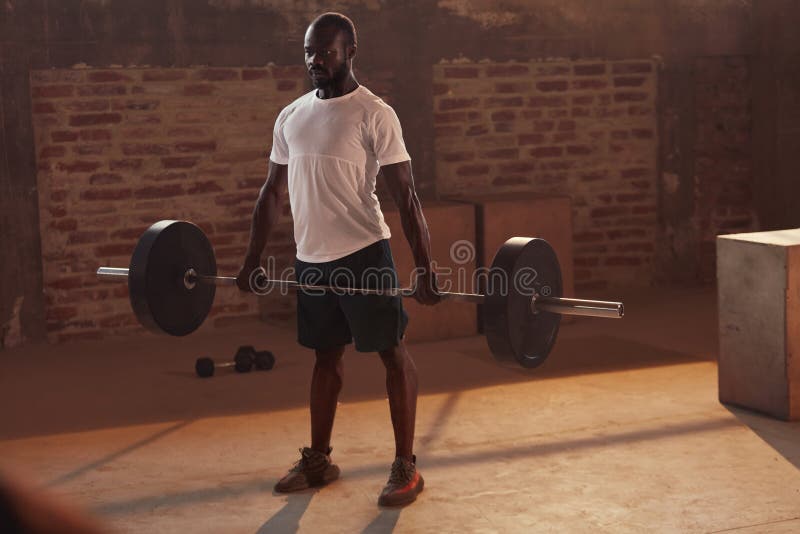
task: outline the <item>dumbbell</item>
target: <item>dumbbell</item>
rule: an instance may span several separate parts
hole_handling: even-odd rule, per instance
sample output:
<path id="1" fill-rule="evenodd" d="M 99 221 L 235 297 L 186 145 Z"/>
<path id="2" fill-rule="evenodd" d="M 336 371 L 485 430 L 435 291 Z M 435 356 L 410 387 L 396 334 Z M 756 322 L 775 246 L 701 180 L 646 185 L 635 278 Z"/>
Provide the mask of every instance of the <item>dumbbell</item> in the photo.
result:
<path id="1" fill-rule="evenodd" d="M 233 367 L 238 372 L 243 373 L 250 372 L 254 366 L 258 370 L 269 370 L 274 367 L 275 359 L 274 355 L 269 351 L 256 351 L 253 346 L 240 346 L 237 350 L 233 361 L 218 363 L 209 357 L 198 358 L 195 365 L 197 375 L 204 378 L 213 376 L 216 368 Z"/>
<path id="2" fill-rule="evenodd" d="M 272 352 L 268 351 L 256 351 L 253 346 L 240 346 L 237 350 L 234 360 L 247 358 L 251 361 L 253 366 L 258 370 L 271 370 L 274 366 L 275 362 L 275 358 Z"/>

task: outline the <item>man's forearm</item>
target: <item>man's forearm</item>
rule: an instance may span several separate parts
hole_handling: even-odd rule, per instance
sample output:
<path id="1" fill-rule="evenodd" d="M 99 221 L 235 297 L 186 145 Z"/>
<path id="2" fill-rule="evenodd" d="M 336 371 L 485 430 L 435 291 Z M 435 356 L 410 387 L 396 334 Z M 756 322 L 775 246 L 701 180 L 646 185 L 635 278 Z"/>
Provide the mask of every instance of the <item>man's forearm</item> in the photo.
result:
<path id="1" fill-rule="evenodd" d="M 246 257 L 251 260 L 260 260 L 261 255 L 266 245 L 269 234 L 276 223 L 281 209 L 281 200 L 277 190 L 273 187 L 269 187 L 266 183 L 261 190 L 253 214 L 250 236 Z"/>
<path id="2" fill-rule="evenodd" d="M 432 260 L 431 256 L 430 237 L 428 227 L 422 211 L 421 204 L 415 192 L 411 191 L 406 195 L 403 202 L 407 205 L 400 209 L 401 224 L 405 235 L 412 250 L 415 264 L 418 268 L 427 269 L 430 265 Z"/>

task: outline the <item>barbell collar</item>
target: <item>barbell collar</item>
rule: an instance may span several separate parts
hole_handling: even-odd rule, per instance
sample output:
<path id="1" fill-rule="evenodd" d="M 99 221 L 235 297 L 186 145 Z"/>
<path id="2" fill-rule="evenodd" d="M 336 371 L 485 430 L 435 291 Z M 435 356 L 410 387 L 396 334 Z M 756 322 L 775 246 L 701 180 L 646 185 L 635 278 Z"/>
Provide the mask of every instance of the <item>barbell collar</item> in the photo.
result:
<path id="1" fill-rule="evenodd" d="M 537 313 L 541 311 L 556 313 L 563 315 L 586 316 L 605 318 L 622 318 L 624 315 L 624 307 L 622 302 L 603 301 L 555 297 L 545 297 L 534 295 L 531 299 L 531 303 L 530 308 L 532 313 Z"/>

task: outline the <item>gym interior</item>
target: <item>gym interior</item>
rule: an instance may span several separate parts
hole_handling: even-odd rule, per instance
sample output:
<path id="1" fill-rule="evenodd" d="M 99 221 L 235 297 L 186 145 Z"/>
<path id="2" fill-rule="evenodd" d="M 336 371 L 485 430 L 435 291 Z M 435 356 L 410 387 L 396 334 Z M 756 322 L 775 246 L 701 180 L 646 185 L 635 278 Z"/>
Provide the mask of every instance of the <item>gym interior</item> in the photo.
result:
<path id="1" fill-rule="evenodd" d="M 343 0 L 339 2 L 259 0 L 6 0 L 0 8 L 0 501 L 0 530 L 12 532 L 800 532 L 800 267 L 800 134 L 800 5 L 790 0 Z M 431 307 L 403 297 L 409 321 L 403 338 L 418 375 L 414 455 L 426 486 L 411 505 L 388 507 L 376 502 L 396 455 L 384 367 L 378 355 L 345 348 L 343 382 L 330 444 L 341 477 L 327 485 L 286 494 L 273 488 L 310 440 L 309 391 L 315 352 L 298 344 L 296 288 L 283 283 L 258 296 L 231 287 L 248 249 L 255 204 L 266 181 L 276 119 L 283 108 L 314 89 L 302 55 L 307 26 L 326 10 L 350 17 L 359 35 L 353 76 L 397 112 L 443 293 L 456 294 Z M 415 263 L 403 208 L 379 173 L 375 185 L 401 287 L 413 287 Z M 284 277 L 296 262 L 296 223 L 288 201 L 276 215 L 263 258 L 267 274 Z M 182 221 L 205 239 L 199 251 L 180 242 L 145 250 L 146 239 L 170 225 L 158 221 Z M 535 273 L 532 294 L 500 294 L 480 275 L 492 267 L 513 278 L 527 269 Z M 185 258 L 213 254 L 213 270 Z M 150 277 L 170 273 L 156 290 Z"/>

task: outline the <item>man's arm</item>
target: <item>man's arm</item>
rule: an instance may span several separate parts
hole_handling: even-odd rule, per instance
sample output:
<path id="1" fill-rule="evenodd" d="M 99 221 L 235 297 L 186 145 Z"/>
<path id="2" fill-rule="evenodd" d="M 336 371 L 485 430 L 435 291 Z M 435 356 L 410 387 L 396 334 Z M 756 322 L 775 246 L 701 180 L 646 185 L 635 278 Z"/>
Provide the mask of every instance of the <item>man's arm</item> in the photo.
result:
<path id="1" fill-rule="evenodd" d="M 416 267 L 420 275 L 416 281 L 417 285 L 416 299 L 423 304 L 434 304 L 440 300 L 437 290 L 435 276 L 432 265 L 429 230 L 423 214 L 421 205 L 415 190 L 410 160 L 399 163 L 383 166 L 381 170 L 391 194 L 398 208 L 404 233 L 411 247 Z"/>
<path id="2" fill-rule="evenodd" d="M 252 271 L 260 266 L 260 259 L 267 242 L 268 237 L 275 225 L 283 208 L 284 194 L 288 173 L 288 166 L 276 163 L 270 160 L 266 182 L 262 187 L 253 214 L 249 243 L 243 266 L 237 277 L 237 286 L 244 291 L 249 291 L 249 277 Z"/>

